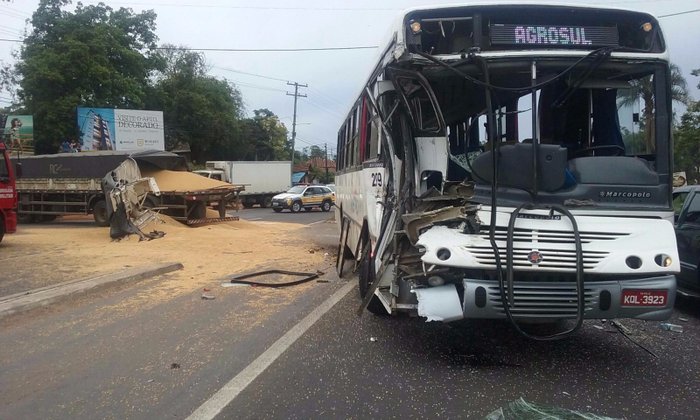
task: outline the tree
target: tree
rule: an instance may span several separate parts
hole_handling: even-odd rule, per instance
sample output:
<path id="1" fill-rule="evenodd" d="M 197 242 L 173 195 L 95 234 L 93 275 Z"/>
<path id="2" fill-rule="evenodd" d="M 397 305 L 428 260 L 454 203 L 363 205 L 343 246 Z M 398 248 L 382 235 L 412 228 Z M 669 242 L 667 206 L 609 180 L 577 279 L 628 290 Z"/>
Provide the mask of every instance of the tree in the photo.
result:
<path id="1" fill-rule="evenodd" d="M 150 107 L 163 110 L 164 114 L 166 149 L 179 144 L 188 144 L 192 153 L 192 159 L 197 162 L 203 162 L 207 160 L 226 160 L 235 159 L 238 152 L 243 146 L 241 132 L 243 109 L 240 92 L 230 82 L 207 75 L 207 68 L 203 54 L 172 46 L 167 46 L 158 54 L 163 63 L 162 71 L 155 75 L 155 84 L 147 102 Z"/>
<path id="2" fill-rule="evenodd" d="M 700 176 L 699 170 L 700 164 L 700 102 L 693 102 L 688 106 L 687 110 L 681 118 L 681 122 L 675 133 L 674 140 L 674 171 L 686 171 L 686 178 L 696 184 Z M 695 76 L 700 76 L 700 69 L 696 69 L 691 73 Z M 700 82 L 697 87 L 700 88 Z"/>
<path id="3" fill-rule="evenodd" d="M 156 15 L 152 10 L 136 14 L 130 9 L 122 8 L 115 10 L 101 3 L 94 5 L 78 4 L 74 12 L 62 11 L 70 0 L 41 0 L 31 19 L 32 31 L 25 39 L 20 51 L 19 60 L 14 69 L 14 76 L 19 82 L 18 97 L 26 112 L 33 114 L 35 123 L 34 130 L 35 145 L 38 153 L 55 152 L 62 138 L 76 136 L 76 106 L 102 107 L 143 108 L 150 75 L 161 63 L 153 53 L 156 47 L 155 24 Z"/>
<path id="4" fill-rule="evenodd" d="M 617 106 L 631 106 L 641 99 L 643 106 L 641 120 L 645 135 L 646 150 L 651 151 L 655 150 L 654 138 L 653 134 L 655 130 L 655 121 L 653 117 L 655 106 L 654 89 L 652 75 L 637 79 L 635 79 L 630 82 L 632 89 L 626 89 L 621 92 L 622 97 Z M 671 96 L 672 100 L 684 104 L 688 103 L 689 99 L 687 85 L 680 68 L 674 64 L 670 64 L 670 74 Z"/>
<path id="5" fill-rule="evenodd" d="M 245 145 L 243 151 L 243 159 L 250 160 L 289 160 L 291 152 L 291 143 L 287 140 L 288 130 L 275 114 L 267 109 L 254 110 L 254 117 L 244 120 L 244 133 Z"/>

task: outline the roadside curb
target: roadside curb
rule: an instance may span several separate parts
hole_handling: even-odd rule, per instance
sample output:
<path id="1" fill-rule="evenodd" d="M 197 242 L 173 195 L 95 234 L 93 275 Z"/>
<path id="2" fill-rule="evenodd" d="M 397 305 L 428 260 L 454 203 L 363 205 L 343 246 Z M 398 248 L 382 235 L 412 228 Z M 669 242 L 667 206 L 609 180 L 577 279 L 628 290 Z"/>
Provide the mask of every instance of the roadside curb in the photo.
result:
<path id="1" fill-rule="evenodd" d="M 71 295 L 85 292 L 115 283 L 123 283 L 137 281 L 179 270 L 184 268 L 181 263 L 164 263 L 141 267 L 125 269 L 119 272 L 107 274 L 91 278 L 49 286 L 7 296 L 0 297 L 0 317 L 42 306 L 48 305 Z"/>

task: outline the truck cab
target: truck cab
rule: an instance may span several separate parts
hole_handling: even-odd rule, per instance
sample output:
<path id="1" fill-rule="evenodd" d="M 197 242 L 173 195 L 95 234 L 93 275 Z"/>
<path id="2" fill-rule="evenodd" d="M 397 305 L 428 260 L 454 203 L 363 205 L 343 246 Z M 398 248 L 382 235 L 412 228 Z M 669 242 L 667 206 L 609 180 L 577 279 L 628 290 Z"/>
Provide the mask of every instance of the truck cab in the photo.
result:
<path id="1" fill-rule="evenodd" d="M 206 169 L 202 170 L 195 170 L 192 172 L 207 178 L 219 180 L 220 181 L 229 182 L 225 175 L 224 171 L 216 169 Z"/>
<path id="2" fill-rule="evenodd" d="M 9 158 L 9 154 L 5 144 L 0 142 L 0 219 L 0 242 L 6 233 L 15 233 L 17 224 L 17 194 L 15 180 L 15 175 Z"/>

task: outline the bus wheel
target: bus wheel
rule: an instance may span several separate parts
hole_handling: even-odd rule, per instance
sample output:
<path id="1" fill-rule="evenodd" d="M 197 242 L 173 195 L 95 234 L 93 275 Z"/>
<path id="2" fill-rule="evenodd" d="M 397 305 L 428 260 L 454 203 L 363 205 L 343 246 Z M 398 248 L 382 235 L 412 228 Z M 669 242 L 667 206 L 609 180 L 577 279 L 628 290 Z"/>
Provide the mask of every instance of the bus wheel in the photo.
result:
<path id="1" fill-rule="evenodd" d="M 362 261 L 359 272 L 359 287 L 360 297 L 364 299 L 370 288 L 371 283 L 370 279 L 372 276 L 372 267 L 371 260 L 367 254 L 365 254 Z M 374 295 L 367 306 L 367 310 L 373 314 L 379 316 L 385 316 L 389 315 L 381 302 L 377 296 Z"/>
<path id="2" fill-rule="evenodd" d="M 295 213 L 299 212 L 302 208 L 301 203 L 297 201 L 292 204 L 291 209 L 292 212 Z"/>
<path id="3" fill-rule="evenodd" d="M 260 202 L 260 207 L 263 208 L 267 208 L 272 206 L 272 197 L 266 196 L 267 197 L 263 197 Z"/>
<path id="4" fill-rule="evenodd" d="M 104 227 L 109 226 L 109 219 L 108 221 L 106 202 L 103 200 L 99 200 L 94 204 L 93 209 L 93 217 L 97 226 Z"/>
<path id="5" fill-rule="evenodd" d="M 329 201 L 324 201 L 321 207 L 322 211 L 326 212 L 330 211 L 331 207 L 331 202 Z"/>
<path id="6" fill-rule="evenodd" d="M 1 217 L 0 219 L 0 242 L 1 242 L 4 236 L 5 230 L 5 223 L 3 219 Z"/>

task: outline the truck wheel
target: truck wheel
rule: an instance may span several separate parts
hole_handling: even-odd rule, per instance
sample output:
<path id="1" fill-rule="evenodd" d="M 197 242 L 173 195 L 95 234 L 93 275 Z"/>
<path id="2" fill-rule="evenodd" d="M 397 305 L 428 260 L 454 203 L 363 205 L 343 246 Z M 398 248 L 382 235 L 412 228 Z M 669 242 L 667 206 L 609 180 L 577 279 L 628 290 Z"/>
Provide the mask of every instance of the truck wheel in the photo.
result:
<path id="1" fill-rule="evenodd" d="M 272 206 L 272 198 L 270 197 L 263 197 L 260 203 L 261 208 L 267 208 Z"/>
<path id="2" fill-rule="evenodd" d="M 273 211 L 277 213 L 280 213 L 282 210 L 282 208 L 273 208 Z"/>
<path id="3" fill-rule="evenodd" d="M 202 202 L 196 201 L 191 204 L 190 209 L 188 213 L 188 220 L 198 219 L 202 219 L 206 218 L 206 205 Z"/>
<path id="4" fill-rule="evenodd" d="M 321 207 L 322 211 L 327 212 L 329 212 L 331 208 L 331 202 L 329 201 L 324 201 Z"/>
<path id="5" fill-rule="evenodd" d="M 93 209 L 93 217 L 97 226 L 104 227 L 109 226 L 109 222 L 107 214 L 107 208 L 105 200 L 99 200 L 94 204 Z"/>
<path id="6" fill-rule="evenodd" d="M 300 202 L 297 201 L 293 203 L 291 207 L 291 212 L 295 213 L 299 212 L 302 208 L 302 206 Z"/>
<path id="7" fill-rule="evenodd" d="M 23 224 L 27 224 L 34 223 L 36 219 L 35 216 L 36 215 L 23 213 L 24 214 L 18 214 L 17 217 L 18 223 Z"/>
<path id="8" fill-rule="evenodd" d="M 0 242 L 1 242 L 4 236 L 5 230 L 5 224 L 3 219 L 1 217 L 0 219 Z"/>

